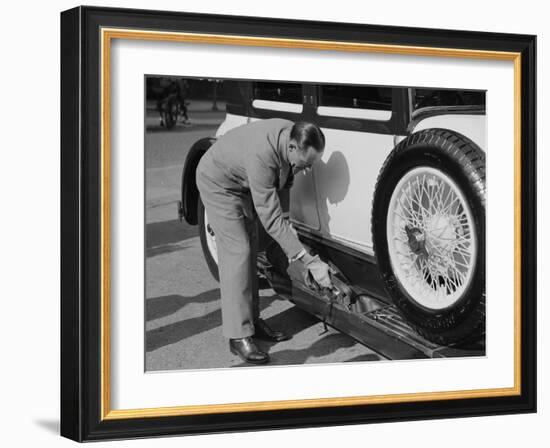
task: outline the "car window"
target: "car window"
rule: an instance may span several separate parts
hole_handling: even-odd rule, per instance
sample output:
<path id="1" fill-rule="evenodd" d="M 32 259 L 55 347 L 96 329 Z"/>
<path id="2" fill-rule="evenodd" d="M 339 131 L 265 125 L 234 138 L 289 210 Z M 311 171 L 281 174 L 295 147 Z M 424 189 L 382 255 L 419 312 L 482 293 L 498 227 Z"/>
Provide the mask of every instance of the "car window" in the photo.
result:
<path id="1" fill-rule="evenodd" d="M 265 109 L 283 111 L 297 113 L 301 113 L 303 109 L 302 98 L 302 85 L 298 83 L 262 82 L 255 82 L 253 85 L 253 97 L 252 106 L 258 109 Z"/>
<path id="2" fill-rule="evenodd" d="M 391 118 L 392 104 L 392 89 L 385 87 L 361 86 L 333 85 L 320 85 L 319 92 L 318 107 L 317 112 L 319 115 L 381 120 L 387 120 Z"/>
<path id="3" fill-rule="evenodd" d="M 392 89 L 383 87 L 332 85 L 322 85 L 320 88 L 320 99 L 319 106 L 352 108 L 361 109 L 384 110 L 391 110 L 392 98 Z"/>
<path id="4" fill-rule="evenodd" d="M 485 106 L 485 91 L 470 91 L 462 90 L 440 89 L 413 89 L 413 109 L 418 109 L 426 107 L 449 106 Z"/>
<path id="5" fill-rule="evenodd" d="M 302 85 L 295 83 L 285 83 L 263 82 L 255 82 L 254 85 L 253 99 L 272 101 L 291 103 L 298 104 L 302 104 Z"/>

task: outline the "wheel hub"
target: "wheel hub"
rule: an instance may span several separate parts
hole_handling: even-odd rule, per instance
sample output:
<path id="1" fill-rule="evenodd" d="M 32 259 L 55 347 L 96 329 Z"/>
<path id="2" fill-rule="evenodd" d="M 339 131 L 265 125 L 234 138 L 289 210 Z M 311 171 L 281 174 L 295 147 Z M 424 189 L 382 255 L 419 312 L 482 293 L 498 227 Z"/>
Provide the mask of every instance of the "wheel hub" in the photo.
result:
<path id="1" fill-rule="evenodd" d="M 417 255 L 423 255 L 427 256 L 426 245 L 426 238 L 424 233 L 419 228 L 406 225 L 405 228 L 408 240 L 408 244 L 412 252 Z"/>

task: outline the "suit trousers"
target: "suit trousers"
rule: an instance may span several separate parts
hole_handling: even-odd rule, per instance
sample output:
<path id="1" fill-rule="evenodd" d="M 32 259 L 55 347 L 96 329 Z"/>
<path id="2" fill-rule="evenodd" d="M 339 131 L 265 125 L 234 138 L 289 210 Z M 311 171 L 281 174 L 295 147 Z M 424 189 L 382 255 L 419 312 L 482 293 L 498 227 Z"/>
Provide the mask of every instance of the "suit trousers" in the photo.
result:
<path id="1" fill-rule="evenodd" d="M 197 183 L 202 201 L 205 207 L 208 221 L 214 232 L 217 251 L 221 296 L 222 324 L 224 336 L 231 339 L 248 337 L 254 335 L 254 323 L 259 316 L 257 265 L 258 241 L 258 220 L 252 202 L 250 193 L 235 191 L 225 188 L 222 184 L 224 179 L 217 179 L 210 169 L 207 175 L 199 166 L 197 173 Z"/>

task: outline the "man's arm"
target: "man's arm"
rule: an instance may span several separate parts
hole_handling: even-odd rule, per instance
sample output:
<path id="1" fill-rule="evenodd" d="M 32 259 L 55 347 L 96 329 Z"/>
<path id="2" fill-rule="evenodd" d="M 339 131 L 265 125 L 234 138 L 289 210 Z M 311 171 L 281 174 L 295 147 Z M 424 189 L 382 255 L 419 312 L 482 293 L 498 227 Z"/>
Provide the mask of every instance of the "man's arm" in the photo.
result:
<path id="1" fill-rule="evenodd" d="M 278 191 L 278 194 L 280 202 L 284 220 L 289 223 L 292 232 L 297 235 L 296 231 L 292 225 L 290 221 L 290 187 L 286 187 Z M 290 262 L 292 262 L 302 258 L 307 252 L 304 247 L 299 253 L 294 256 L 289 258 Z"/>
<path id="2" fill-rule="evenodd" d="M 323 287 L 330 287 L 331 283 L 328 265 L 317 256 L 311 256 L 303 246 L 292 228 L 288 219 L 284 219 L 279 195 L 275 186 L 278 179 L 276 168 L 268 166 L 261 158 L 255 157 L 249 163 L 247 169 L 250 189 L 255 208 L 259 218 L 269 235 L 280 245 L 291 262 L 298 260 L 302 262 L 318 284 Z"/>
<path id="3" fill-rule="evenodd" d="M 258 156 L 250 157 L 250 159 L 247 164 L 247 170 L 249 185 L 255 209 L 262 224 L 267 232 L 281 247 L 289 259 L 295 259 L 299 254 L 303 254 L 306 251 L 291 227 L 289 220 L 284 219 L 282 206 L 276 186 L 278 179 L 278 172 L 275 166 L 270 166 Z M 288 190 L 285 191 L 288 198 Z M 286 207 L 288 211 L 288 203 Z"/>
<path id="4" fill-rule="evenodd" d="M 281 208 L 283 215 L 285 218 L 289 217 L 290 207 L 290 191 L 287 187 L 277 191 L 279 199 Z"/>

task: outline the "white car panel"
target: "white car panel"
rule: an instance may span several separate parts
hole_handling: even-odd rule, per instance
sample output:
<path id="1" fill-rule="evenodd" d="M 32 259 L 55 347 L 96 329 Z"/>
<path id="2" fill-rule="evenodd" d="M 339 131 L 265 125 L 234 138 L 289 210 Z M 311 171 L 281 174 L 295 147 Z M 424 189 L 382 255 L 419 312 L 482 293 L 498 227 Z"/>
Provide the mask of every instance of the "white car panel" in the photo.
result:
<path id="1" fill-rule="evenodd" d="M 317 200 L 322 235 L 327 238 L 348 242 L 368 252 L 372 252 L 372 241 L 370 220 L 373 194 L 378 174 L 386 158 L 394 146 L 394 136 L 389 134 L 376 134 L 364 132 L 322 129 L 327 141 L 322 161 L 314 166 L 314 174 L 316 182 Z M 303 198 L 294 195 L 294 201 L 301 203 Z"/>
<path id="2" fill-rule="evenodd" d="M 293 185 L 290 191 L 290 216 L 292 221 L 300 224 L 312 230 L 320 231 L 320 223 L 318 211 L 317 197 L 315 189 L 315 172 L 311 171 L 298 173 L 295 177 Z"/>
<path id="3" fill-rule="evenodd" d="M 229 114 L 231 113 L 227 113 L 225 119 L 222 123 L 218 128 L 215 135 L 217 138 L 221 136 L 230 130 L 239 126 L 249 123 L 250 119 L 244 116 Z"/>
<path id="4" fill-rule="evenodd" d="M 392 115 L 392 110 L 386 110 L 362 109 L 353 108 L 337 107 L 319 106 L 317 109 L 317 114 L 323 116 L 350 118 L 364 119 L 382 121 L 386 121 L 390 119 Z"/>
<path id="5" fill-rule="evenodd" d="M 252 101 L 252 106 L 257 109 L 264 109 L 268 110 L 288 112 L 295 113 L 302 113 L 303 109 L 303 105 L 301 104 L 264 100 L 260 100 L 256 99 Z"/>

